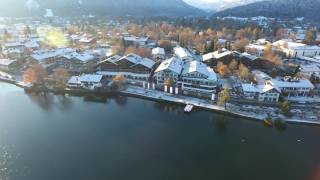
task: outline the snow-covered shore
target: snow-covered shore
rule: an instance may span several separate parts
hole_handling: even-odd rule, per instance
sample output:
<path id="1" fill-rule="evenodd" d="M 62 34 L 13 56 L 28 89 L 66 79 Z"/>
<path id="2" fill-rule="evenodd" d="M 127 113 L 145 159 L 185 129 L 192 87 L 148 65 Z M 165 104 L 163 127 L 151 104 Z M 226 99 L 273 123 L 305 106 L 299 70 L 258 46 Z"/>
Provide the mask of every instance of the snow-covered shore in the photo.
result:
<path id="1" fill-rule="evenodd" d="M 211 103 L 207 100 L 177 95 L 175 95 L 159 91 L 151 90 L 138 87 L 130 86 L 125 90 L 122 90 L 121 93 L 127 95 L 129 95 L 137 97 L 145 98 L 157 101 L 164 101 L 168 102 L 181 104 L 186 105 L 192 105 L 195 107 L 208 110 L 224 113 L 235 116 L 252 119 L 255 120 L 263 121 L 269 115 L 266 113 L 260 113 L 258 114 L 253 112 L 247 112 L 243 111 L 237 106 L 232 104 L 228 104 L 227 109 L 223 109 L 225 108 Z M 283 120 L 287 122 L 288 123 L 296 123 L 314 125 L 320 125 L 320 121 L 303 120 L 281 116 Z"/>

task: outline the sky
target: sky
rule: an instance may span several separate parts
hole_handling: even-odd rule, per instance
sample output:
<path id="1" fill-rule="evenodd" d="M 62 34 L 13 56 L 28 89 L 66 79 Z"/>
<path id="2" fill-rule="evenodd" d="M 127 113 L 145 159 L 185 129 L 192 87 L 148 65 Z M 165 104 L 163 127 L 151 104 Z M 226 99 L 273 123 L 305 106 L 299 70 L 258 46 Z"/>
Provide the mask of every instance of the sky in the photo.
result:
<path id="1" fill-rule="evenodd" d="M 192 5 L 203 9 L 216 10 L 226 9 L 227 8 L 245 4 L 250 3 L 257 1 L 262 1 L 260 0 L 183 0 L 186 2 Z"/>

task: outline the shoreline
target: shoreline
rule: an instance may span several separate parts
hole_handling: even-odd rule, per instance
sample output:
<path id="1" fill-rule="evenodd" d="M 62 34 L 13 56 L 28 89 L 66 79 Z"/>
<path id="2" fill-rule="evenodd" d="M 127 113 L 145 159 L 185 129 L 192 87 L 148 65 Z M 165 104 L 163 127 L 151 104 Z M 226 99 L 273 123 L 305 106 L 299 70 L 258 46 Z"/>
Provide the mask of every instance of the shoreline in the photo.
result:
<path id="1" fill-rule="evenodd" d="M 226 110 L 222 107 L 217 105 L 210 104 L 201 99 L 188 97 L 188 99 L 184 99 L 168 93 L 166 93 L 135 87 L 130 86 L 128 89 L 114 92 L 116 94 L 143 99 L 154 101 L 162 102 L 166 102 L 183 105 L 192 105 L 196 108 L 202 109 L 208 111 L 223 114 L 230 116 L 248 119 L 251 120 L 263 122 L 266 117 L 261 115 L 260 117 L 256 115 L 252 115 L 252 116 L 244 114 L 237 112 L 232 112 L 232 110 Z M 289 118 L 283 121 L 288 124 L 299 124 L 313 126 L 320 126 L 320 122 L 315 121 L 311 121 L 292 119 Z M 31 88 L 16 81 L 0 78 L 0 81 L 6 83 L 14 85 L 27 91 Z M 80 94 L 81 97 L 84 94 L 91 94 L 98 93 L 88 90 L 66 90 L 62 93 L 69 94 Z M 48 90 L 51 92 L 56 93 L 56 91 Z M 106 94 L 106 92 L 102 94 Z"/>

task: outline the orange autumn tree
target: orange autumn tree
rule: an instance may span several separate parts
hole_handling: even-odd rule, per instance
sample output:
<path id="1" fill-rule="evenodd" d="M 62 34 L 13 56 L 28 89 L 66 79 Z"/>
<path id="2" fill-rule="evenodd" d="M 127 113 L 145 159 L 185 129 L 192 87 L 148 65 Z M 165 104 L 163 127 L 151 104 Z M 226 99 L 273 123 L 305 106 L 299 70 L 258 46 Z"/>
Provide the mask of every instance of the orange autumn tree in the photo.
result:
<path id="1" fill-rule="evenodd" d="M 28 68 L 24 73 L 24 82 L 27 83 L 33 83 L 35 78 L 34 77 L 34 70 L 33 72 L 32 68 Z"/>
<path id="2" fill-rule="evenodd" d="M 222 77 L 224 77 L 230 74 L 230 70 L 229 70 L 228 66 L 221 62 L 219 62 L 217 66 L 217 69 L 219 73 Z"/>
<path id="3" fill-rule="evenodd" d="M 38 65 L 35 65 L 31 68 L 27 69 L 24 74 L 24 81 L 25 83 L 29 83 L 44 84 L 45 80 L 48 76 L 47 72 L 42 66 L 37 64 Z"/>

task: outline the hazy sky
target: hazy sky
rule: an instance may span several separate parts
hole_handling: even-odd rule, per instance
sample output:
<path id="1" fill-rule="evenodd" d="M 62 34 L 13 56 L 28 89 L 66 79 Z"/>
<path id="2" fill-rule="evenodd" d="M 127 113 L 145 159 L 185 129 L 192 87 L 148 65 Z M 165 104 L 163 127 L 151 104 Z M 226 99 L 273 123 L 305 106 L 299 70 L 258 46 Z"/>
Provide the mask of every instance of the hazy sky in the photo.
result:
<path id="1" fill-rule="evenodd" d="M 207 3 L 218 2 L 222 2 L 220 3 L 225 2 L 231 2 L 244 1 L 242 0 L 185 0 L 186 2 L 195 3 Z"/>
<path id="2" fill-rule="evenodd" d="M 242 5 L 258 1 L 262 1 L 260 0 L 183 0 L 186 2 L 197 7 L 207 9 L 217 9 L 215 10 L 224 9 L 230 7 L 239 6 L 237 5 Z"/>

